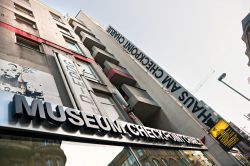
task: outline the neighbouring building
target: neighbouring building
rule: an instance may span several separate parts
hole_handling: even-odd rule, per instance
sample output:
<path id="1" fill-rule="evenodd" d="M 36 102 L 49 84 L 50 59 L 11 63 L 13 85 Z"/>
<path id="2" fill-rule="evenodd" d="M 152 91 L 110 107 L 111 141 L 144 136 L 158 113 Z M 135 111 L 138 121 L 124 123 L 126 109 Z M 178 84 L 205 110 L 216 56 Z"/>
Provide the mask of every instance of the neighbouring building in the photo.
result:
<path id="1" fill-rule="evenodd" d="M 0 165 L 27 166 L 97 165 L 143 165 L 147 166 L 154 165 L 240 165 L 209 133 L 209 129 L 214 126 L 218 119 L 217 114 L 203 102 L 196 98 L 153 61 L 111 26 L 106 30 L 98 25 L 81 11 L 74 17 L 65 16 L 37 0 L 1 0 L 0 5 L 0 129 Z"/>

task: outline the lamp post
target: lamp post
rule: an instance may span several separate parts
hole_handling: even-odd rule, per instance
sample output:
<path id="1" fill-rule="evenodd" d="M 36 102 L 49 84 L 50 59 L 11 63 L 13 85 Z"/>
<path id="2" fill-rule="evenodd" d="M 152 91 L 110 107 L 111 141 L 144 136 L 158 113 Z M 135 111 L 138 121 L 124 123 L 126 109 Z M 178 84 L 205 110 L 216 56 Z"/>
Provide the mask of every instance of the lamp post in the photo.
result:
<path id="1" fill-rule="evenodd" d="M 232 90 L 244 98 L 250 102 L 250 99 L 248 98 L 244 95 L 229 85 L 225 82 L 222 80 L 226 77 L 226 73 L 223 73 L 218 79 L 218 81 L 222 82 L 224 84 Z"/>

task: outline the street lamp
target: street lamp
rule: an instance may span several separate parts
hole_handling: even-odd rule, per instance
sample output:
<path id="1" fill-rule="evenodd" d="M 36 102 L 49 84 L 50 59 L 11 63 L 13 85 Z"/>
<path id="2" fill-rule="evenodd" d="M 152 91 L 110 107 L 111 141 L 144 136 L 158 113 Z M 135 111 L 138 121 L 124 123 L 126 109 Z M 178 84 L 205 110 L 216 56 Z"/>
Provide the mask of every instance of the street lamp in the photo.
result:
<path id="1" fill-rule="evenodd" d="M 226 77 L 226 73 L 223 73 L 218 79 L 218 81 L 222 82 L 224 84 L 232 90 L 244 98 L 250 102 L 250 99 L 246 97 L 246 96 L 242 94 L 238 91 L 229 85 L 225 82 L 222 80 Z"/>

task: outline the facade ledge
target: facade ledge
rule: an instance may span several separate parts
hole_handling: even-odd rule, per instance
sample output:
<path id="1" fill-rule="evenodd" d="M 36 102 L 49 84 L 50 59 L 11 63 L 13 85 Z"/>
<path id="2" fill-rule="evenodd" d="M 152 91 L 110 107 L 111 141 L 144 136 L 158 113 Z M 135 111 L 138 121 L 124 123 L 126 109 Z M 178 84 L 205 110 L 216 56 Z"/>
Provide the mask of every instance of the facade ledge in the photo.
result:
<path id="1" fill-rule="evenodd" d="M 93 53 L 92 55 L 96 62 L 100 64 L 102 68 L 103 66 L 104 68 L 104 62 L 107 61 L 108 61 L 114 64 L 118 65 L 119 63 L 119 61 L 111 54 L 105 51 L 100 49 L 97 47 L 93 46 L 92 49 Z"/>
<path id="2" fill-rule="evenodd" d="M 136 84 L 136 80 L 130 75 L 126 69 L 120 66 L 118 66 L 107 61 L 105 61 L 104 64 L 104 72 L 113 84 L 119 87 L 123 84 L 134 85 Z"/>

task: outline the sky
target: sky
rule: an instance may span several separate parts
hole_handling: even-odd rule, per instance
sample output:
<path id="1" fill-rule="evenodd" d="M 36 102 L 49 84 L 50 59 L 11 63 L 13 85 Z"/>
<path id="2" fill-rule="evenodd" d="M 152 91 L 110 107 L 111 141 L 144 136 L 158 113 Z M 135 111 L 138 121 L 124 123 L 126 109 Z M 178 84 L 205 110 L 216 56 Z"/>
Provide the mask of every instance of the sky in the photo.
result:
<path id="1" fill-rule="evenodd" d="M 243 116 L 250 113 L 250 102 L 240 96 L 217 80 L 222 73 L 226 73 L 227 75 L 224 81 L 249 98 L 250 98 L 250 84 L 248 84 L 248 77 L 250 77 L 250 68 L 247 64 L 249 60 L 245 54 L 246 47 L 241 38 L 243 33 L 241 21 L 250 11 L 250 0 L 195 0 L 176 0 L 172 1 L 168 0 L 128 0 L 124 1 L 118 0 L 107 0 L 103 1 L 97 0 L 73 0 L 69 1 L 63 0 L 58 1 L 44 0 L 40 1 L 62 13 L 74 16 L 81 10 L 97 22 L 105 29 L 110 25 L 116 29 L 143 51 L 195 96 L 199 99 L 204 101 L 225 119 L 232 122 L 250 132 L 250 122 Z"/>

